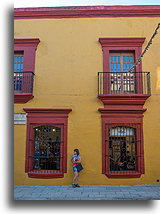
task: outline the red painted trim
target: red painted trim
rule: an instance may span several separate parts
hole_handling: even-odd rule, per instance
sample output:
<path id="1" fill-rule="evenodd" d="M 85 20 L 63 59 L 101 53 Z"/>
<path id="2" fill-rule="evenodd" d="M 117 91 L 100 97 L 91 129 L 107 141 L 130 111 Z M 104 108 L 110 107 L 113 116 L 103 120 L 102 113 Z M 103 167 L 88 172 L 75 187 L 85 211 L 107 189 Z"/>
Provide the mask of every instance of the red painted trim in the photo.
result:
<path id="1" fill-rule="evenodd" d="M 132 115 L 132 113 L 124 112 L 120 114 L 114 114 L 114 112 L 108 112 L 104 110 L 106 112 L 101 112 L 102 122 L 102 174 L 105 174 L 107 177 L 112 178 L 139 178 L 143 173 L 144 175 L 144 159 L 143 130 L 143 114 L 138 114 Z M 127 171 L 129 172 L 123 171 L 119 171 L 115 172 L 109 171 L 108 153 L 109 141 L 109 132 L 108 128 L 111 123 L 129 124 L 127 123 L 133 124 L 133 127 L 136 128 L 137 149 L 137 158 L 138 156 L 137 163 L 137 167 L 138 167 L 136 171 Z M 135 127 L 133 123 L 137 124 L 136 125 Z"/>
<path id="2" fill-rule="evenodd" d="M 62 18 L 81 18 L 102 17 L 160 17 L 160 5 L 140 5 L 138 6 L 88 6 L 60 7 L 51 7 L 31 8 L 15 8 L 14 11 L 14 18 L 17 19 L 35 19 Z"/>
<path id="3" fill-rule="evenodd" d="M 38 172 L 34 170 L 29 172 L 28 173 L 28 177 L 32 178 L 43 179 L 47 179 L 58 178 L 62 178 L 64 177 L 64 173 L 60 173 L 59 171 L 59 173 L 55 172 L 50 171 L 52 170 L 47 170 L 48 172 L 43 171 L 45 170 L 41 170 Z"/>
<path id="4" fill-rule="evenodd" d="M 24 108 L 23 110 L 27 113 L 35 113 L 33 114 L 40 113 L 45 113 L 49 114 L 47 113 L 58 114 L 67 114 L 71 112 L 73 110 L 71 109 L 54 109 L 48 108 L 50 109 L 40 108 Z M 57 114 L 56 116 L 58 116 Z"/>
<path id="5" fill-rule="evenodd" d="M 145 40 L 145 37 L 139 37 L 141 38 L 136 37 L 132 37 L 126 38 L 122 37 L 124 38 L 99 38 L 99 41 L 103 48 L 104 47 L 116 47 L 116 51 L 118 46 L 118 48 L 121 47 L 127 47 L 127 49 L 128 51 L 128 48 L 133 47 L 138 47 L 140 46 L 141 48 Z"/>
<path id="6" fill-rule="evenodd" d="M 38 45 L 40 41 L 39 38 L 29 38 L 25 39 L 23 38 L 17 39 L 19 38 L 15 39 L 14 40 L 14 44 L 16 45 L 20 44 L 18 45 L 30 45 L 38 47 L 36 46 Z"/>
<path id="7" fill-rule="evenodd" d="M 24 59 L 24 67 L 23 71 L 29 71 L 34 72 L 35 68 L 35 56 L 37 47 L 40 41 L 38 38 L 29 38 L 27 39 L 21 38 L 17 39 L 14 39 L 14 51 L 23 51 Z M 14 103 L 25 103 L 32 99 L 34 97 L 33 94 L 28 94 L 23 93 L 19 94 L 14 94 Z M 25 88 L 25 85 L 22 86 Z M 23 87 L 22 90 L 23 92 Z"/>
<path id="8" fill-rule="evenodd" d="M 117 174 L 107 173 L 104 174 L 109 178 L 116 178 L 114 179 L 118 178 L 123 179 L 133 178 L 137 178 L 141 177 L 141 173 L 135 172 L 137 173 L 134 173 L 128 174 L 122 171 L 121 170 L 121 174 Z M 125 174 L 122 174 L 123 173 Z"/>
<path id="9" fill-rule="evenodd" d="M 115 51 L 130 51 L 134 52 L 135 60 L 136 62 L 138 58 L 139 58 L 142 51 L 142 46 L 145 40 L 145 38 L 143 37 L 131 37 L 123 38 L 116 37 L 118 38 L 99 38 L 99 41 L 102 47 L 103 55 L 103 72 L 110 72 L 110 60 L 109 58 L 110 52 Z M 140 64 L 136 66 L 135 71 L 135 72 L 139 72 L 136 74 L 137 79 L 136 83 L 136 87 L 137 93 L 141 94 L 142 90 L 142 86 L 141 75 L 143 74 L 139 73 L 142 72 L 142 62 L 140 62 Z M 109 78 L 108 73 L 105 73 L 104 76 L 103 86 L 104 88 L 104 94 L 108 94 L 109 90 L 109 84 L 108 80 Z"/>
<path id="10" fill-rule="evenodd" d="M 26 148 L 26 155 L 25 168 L 25 172 L 28 173 L 28 176 L 34 178 L 51 178 L 62 177 L 65 175 L 63 174 L 67 172 L 67 139 L 68 119 L 68 114 L 73 110 L 71 109 L 58 109 L 32 108 L 26 108 L 22 109 L 27 113 L 27 129 Z M 62 161 L 61 170 L 60 172 L 50 171 L 51 170 L 44 171 L 44 169 L 42 173 L 41 169 L 39 172 L 34 170 L 33 169 L 33 164 L 29 158 L 30 153 L 32 146 L 30 143 L 34 136 L 33 129 L 39 124 L 44 124 L 49 123 L 49 124 L 53 123 L 60 124 L 64 124 L 62 132 L 63 149 L 62 148 L 63 157 Z M 47 175 L 46 171 L 47 172 L 49 173 Z"/>
<path id="11" fill-rule="evenodd" d="M 32 94 L 14 94 L 14 103 L 18 103 L 16 104 L 20 103 L 18 104 L 22 103 L 26 103 L 34 97 Z"/>
<path id="12" fill-rule="evenodd" d="M 120 110 L 122 107 L 123 104 L 123 107 L 125 110 L 127 105 L 127 109 L 130 110 L 133 108 L 138 110 L 143 109 L 143 106 L 148 98 L 152 95 L 148 94 L 131 94 L 127 95 L 127 94 L 122 95 L 122 94 L 115 95 L 109 94 L 106 94 L 102 95 L 98 95 L 98 98 L 103 102 L 105 109 L 108 109 L 108 106 L 111 110 L 113 109 Z M 119 106 L 120 104 L 120 108 Z"/>
<path id="13" fill-rule="evenodd" d="M 37 47 L 40 41 L 38 38 L 26 38 L 28 39 L 21 38 L 17 38 L 19 39 L 14 39 L 14 51 L 23 51 L 24 55 L 24 67 L 23 71 L 29 71 L 34 72 L 35 66 L 35 56 Z"/>

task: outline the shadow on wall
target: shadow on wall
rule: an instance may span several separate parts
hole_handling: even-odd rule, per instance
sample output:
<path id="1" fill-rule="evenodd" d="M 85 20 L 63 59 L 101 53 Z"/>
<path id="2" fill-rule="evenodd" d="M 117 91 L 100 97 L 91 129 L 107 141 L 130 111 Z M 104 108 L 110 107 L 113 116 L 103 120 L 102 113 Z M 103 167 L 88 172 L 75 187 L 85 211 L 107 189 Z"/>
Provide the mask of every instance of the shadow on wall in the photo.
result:
<path id="1" fill-rule="evenodd" d="M 156 89 L 156 94 L 160 94 L 160 67 L 158 67 L 156 71 L 157 75 Z"/>

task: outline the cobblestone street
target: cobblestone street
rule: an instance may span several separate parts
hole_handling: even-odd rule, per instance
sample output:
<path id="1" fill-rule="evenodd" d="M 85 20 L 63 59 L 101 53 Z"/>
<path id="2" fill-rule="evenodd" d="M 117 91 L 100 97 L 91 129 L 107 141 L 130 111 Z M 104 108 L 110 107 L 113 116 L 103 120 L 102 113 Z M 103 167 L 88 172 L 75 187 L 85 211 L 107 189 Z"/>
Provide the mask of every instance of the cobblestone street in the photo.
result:
<path id="1" fill-rule="evenodd" d="M 82 186 L 78 188 L 72 188 L 72 186 L 67 185 L 65 186 L 15 186 L 14 189 L 14 200 L 160 200 L 160 185 L 80 185 Z"/>

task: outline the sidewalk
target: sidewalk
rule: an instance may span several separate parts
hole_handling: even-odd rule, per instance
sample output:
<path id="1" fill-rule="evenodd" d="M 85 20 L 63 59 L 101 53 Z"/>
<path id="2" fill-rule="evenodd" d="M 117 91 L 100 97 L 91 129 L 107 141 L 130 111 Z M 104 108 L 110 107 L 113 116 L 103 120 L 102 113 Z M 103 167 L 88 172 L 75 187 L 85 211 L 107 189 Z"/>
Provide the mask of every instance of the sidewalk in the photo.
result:
<path id="1" fill-rule="evenodd" d="M 14 189 L 14 200 L 160 200 L 160 185 L 83 185 L 82 184 L 80 188 L 72 188 L 71 186 L 67 185 L 65 186 L 15 186 Z"/>

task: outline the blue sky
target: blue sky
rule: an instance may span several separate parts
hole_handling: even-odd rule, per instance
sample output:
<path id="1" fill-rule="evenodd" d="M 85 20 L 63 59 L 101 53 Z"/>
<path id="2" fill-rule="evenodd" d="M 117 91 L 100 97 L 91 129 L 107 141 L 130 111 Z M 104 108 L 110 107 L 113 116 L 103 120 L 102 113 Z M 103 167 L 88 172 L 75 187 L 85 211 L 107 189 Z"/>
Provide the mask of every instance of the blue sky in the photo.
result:
<path id="1" fill-rule="evenodd" d="M 81 6 L 98 5 L 160 5 L 160 0 L 14 0 L 14 7 L 48 7 L 65 6 Z"/>

